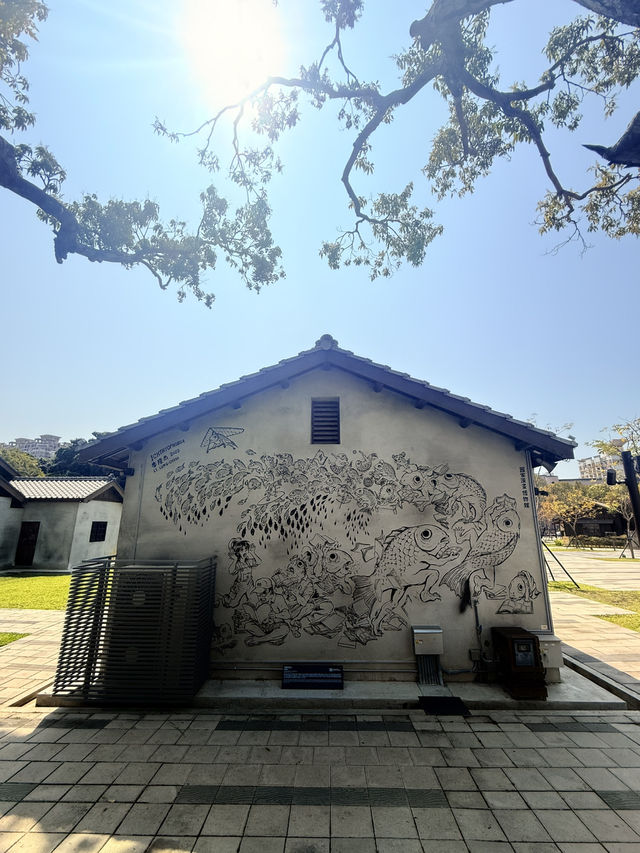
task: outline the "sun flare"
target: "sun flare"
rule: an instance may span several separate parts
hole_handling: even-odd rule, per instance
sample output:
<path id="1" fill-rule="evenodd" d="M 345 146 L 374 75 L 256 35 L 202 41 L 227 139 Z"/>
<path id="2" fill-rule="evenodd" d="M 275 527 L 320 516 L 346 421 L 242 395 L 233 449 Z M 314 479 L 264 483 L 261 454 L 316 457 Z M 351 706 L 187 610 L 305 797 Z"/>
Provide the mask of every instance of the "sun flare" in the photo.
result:
<path id="1" fill-rule="evenodd" d="M 178 27 L 180 40 L 198 85 L 209 103 L 220 107 L 236 101 L 253 90 L 271 74 L 281 73 L 284 47 L 278 8 L 271 0 L 183 0 Z"/>

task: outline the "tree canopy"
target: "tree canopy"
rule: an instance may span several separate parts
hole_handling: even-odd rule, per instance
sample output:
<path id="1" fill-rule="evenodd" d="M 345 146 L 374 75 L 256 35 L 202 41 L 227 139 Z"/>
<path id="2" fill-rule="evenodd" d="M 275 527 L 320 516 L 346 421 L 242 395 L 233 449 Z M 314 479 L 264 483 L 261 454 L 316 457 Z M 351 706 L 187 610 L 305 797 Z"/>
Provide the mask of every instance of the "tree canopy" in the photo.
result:
<path id="1" fill-rule="evenodd" d="M 10 465 L 20 476 L 33 477 L 41 477 L 45 476 L 40 464 L 39 460 L 30 454 L 5 444 L 0 444 L 0 457 Z"/>
<path id="2" fill-rule="evenodd" d="M 635 456 L 640 455 L 640 417 L 616 424 L 614 424 L 610 427 L 602 431 L 610 436 L 606 439 L 595 440 L 589 443 L 602 454 L 614 456 L 619 456 L 622 450 L 626 450 L 630 452 Z M 617 438 L 613 438 L 614 434 Z"/>
<path id="3" fill-rule="evenodd" d="M 54 458 L 47 460 L 43 460 L 43 466 L 46 476 L 70 476 L 103 477 L 116 479 L 116 475 L 112 469 L 78 460 L 78 453 L 88 442 L 83 438 L 76 438 L 61 445 L 56 452 Z M 100 433 L 94 433 L 95 437 L 99 437 Z"/>
<path id="4" fill-rule="evenodd" d="M 55 258 L 60 263 L 73 253 L 93 261 L 146 266 L 163 288 L 176 284 L 180 300 L 189 291 L 210 306 L 213 300 L 207 283 L 220 258 L 234 269 L 249 288 L 256 290 L 284 276 L 282 252 L 271 229 L 273 214 L 269 193 L 271 178 L 284 167 L 277 155 L 277 142 L 313 109 L 324 111 L 328 124 L 351 134 L 352 147 L 340 175 L 352 223 L 319 248 L 331 269 L 349 265 L 366 266 L 371 278 L 389 275 L 403 263 L 421 266 L 430 243 L 442 232 L 432 209 L 418 202 L 415 181 L 389 191 L 365 195 L 376 166 L 373 145 L 377 132 L 413 101 L 430 108 L 429 96 L 444 100 L 449 117 L 443 126 L 428 133 L 423 173 L 437 200 L 464 195 L 502 159 L 508 159 L 519 146 L 530 145 L 537 157 L 541 177 L 538 225 L 542 233 L 557 232 L 562 240 L 585 240 L 585 233 L 598 230 L 614 238 L 640 234 L 640 170 L 632 164 L 640 136 L 633 121 L 623 139 L 594 140 L 598 153 L 578 187 L 560 173 L 547 146 L 549 132 L 575 133 L 589 104 L 599 105 L 608 117 L 617 111 L 617 96 L 636 81 L 640 72 L 640 9 L 636 0 L 574 0 L 576 18 L 551 30 L 543 50 L 547 67 L 536 81 L 501 80 L 498 49 L 489 45 L 488 30 L 492 6 L 518 4 L 525 0 L 431 0 L 423 17 L 406 23 L 406 42 L 397 50 L 398 83 L 390 89 L 362 77 L 345 51 L 344 34 L 357 30 L 365 9 L 364 0 L 319 0 L 319 14 L 328 33 L 324 49 L 291 77 L 272 77 L 234 104 L 225 106 L 194 129 L 179 130 L 157 118 L 154 130 L 174 141 L 196 139 L 198 161 L 209 174 L 200 196 L 200 211 L 195 228 L 175 219 L 163 220 L 157 204 L 149 200 L 100 200 L 93 193 L 71 202 L 61 196 L 66 170 L 47 147 L 21 141 L 36 122 L 28 103 L 28 82 L 22 71 L 30 43 L 48 14 L 42 0 L 1 0 L 0 5 L 0 186 L 30 201 L 53 230 Z M 232 123 L 232 142 L 227 151 L 220 130 Z M 577 149 L 585 141 L 574 137 Z"/>

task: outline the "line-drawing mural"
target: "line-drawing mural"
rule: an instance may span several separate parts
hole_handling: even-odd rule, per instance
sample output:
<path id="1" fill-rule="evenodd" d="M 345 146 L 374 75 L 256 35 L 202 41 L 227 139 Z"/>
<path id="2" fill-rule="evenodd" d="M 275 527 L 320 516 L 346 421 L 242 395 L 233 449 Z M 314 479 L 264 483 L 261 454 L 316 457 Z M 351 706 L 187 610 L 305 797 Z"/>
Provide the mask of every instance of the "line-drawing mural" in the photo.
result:
<path id="1" fill-rule="evenodd" d="M 244 428 L 232 427 L 210 427 L 206 432 L 202 440 L 201 445 L 208 453 L 212 450 L 222 447 L 227 447 L 233 449 L 237 449 L 237 444 L 231 438 L 232 435 L 237 435 L 244 432 Z"/>
<path id="2" fill-rule="evenodd" d="M 352 649 L 409 626 L 409 608 L 441 599 L 446 594 L 500 600 L 497 613 L 532 613 L 538 590 L 530 572 L 520 572 L 506 584 L 497 583 L 496 570 L 512 555 L 520 537 L 520 521 L 515 498 L 503 493 L 489 502 L 484 487 L 471 475 L 450 470 L 448 464 L 418 465 L 403 451 L 386 460 L 374 453 L 357 450 L 295 458 L 291 453 L 258 454 L 249 448 L 245 454 L 206 461 L 195 459 L 167 472 L 154 493 L 162 515 L 182 533 L 211 524 L 231 511 L 239 518 L 235 537 L 228 542 L 230 591 L 216 598 L 216 607 L 227 615 L 218 620 L 214 645 L 222 653 L 242 640 L 248 647 L 263 644 L 282 645 L 289 637 L 320 636 Z M 207 450 L 238 449 L 230 437 L 244 431 L 240 428 L 214 427 L 207 429 L 201 445 Z M 280 540 L 286 555 L 278 567 L 260 557 L 274 540 Z M 392 520 L 401 510 L 404 517 L 412 510 L 417 524 L 402 526 Z M 387 515 L 390 523 L 381 525 Z"/>

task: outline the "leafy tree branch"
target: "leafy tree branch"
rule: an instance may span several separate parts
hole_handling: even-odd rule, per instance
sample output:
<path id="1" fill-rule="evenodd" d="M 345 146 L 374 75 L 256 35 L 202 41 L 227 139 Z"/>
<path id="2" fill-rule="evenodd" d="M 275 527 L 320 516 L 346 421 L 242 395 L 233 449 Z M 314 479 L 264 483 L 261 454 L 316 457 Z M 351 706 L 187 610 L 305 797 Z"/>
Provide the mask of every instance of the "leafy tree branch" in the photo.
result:
<path id="1" fill-rule="evenodd" d="M 168 122 L 156 119 L 155 131 L 173 141 L 196 140 L 198 163 L 215 177 L 201 192 L 199 220 L 194 230 L 178 219 L 162 220 L 158 206 L 150 201 L 99 200 L 93 193 L 71 203 L 61 197 L 66 171 L 45 146 L 32 147 L 12 140 L 35 123 L 28 109 L 28 83 L 20 68 L 28 54 L 26 39 L 34 38 L 48 11 L 40 0 L 4 0 L 0 4 L 0 186 L 32 203 L 54 232 L 54 252 L 58 263 L 75 253 L 92 261 L 145 266 L 163 287 L 175 285 L 180 299 L 190 292 L 210 306 L 214 297 L 204 286 L 220 258 L 236 271 L 246 286 L 256 291 L 284 276 L 281 250 L 272 232 L 271 180 L 285 167 L 275 151 L 281 135 L 301 123 L 308 108 L 322 110 L 333 104 L 327 121 L 353 135 L 351 149 L 339 175 L 352 222 L 333 239 L 321 243 L 320 253 L 333 269 L 351 264 L 368 267 L 371 278 L 390 275 L 400 264 L 422 265 L 430 242 L 442 232 L 432 210 L 416 200 L 429 187 L 437 199 L 469 193 L 500 157 L 508 159 L 519 145 L 530 145 L 540 165 L 541 200 L 538 206 L 540 232 L 560 232 L 584 242 L 583 232 L 599 230 L 614 238 L 640 234 L 640 117 L 629 127 L 624 144 L 592 146 L 601 157 L 586 173 L 581 186 L 574 186 L 553 161 L 548 128 L 572 134 L 581 126 L 583 106 L 593 102 L 611 116 L 617 109 L 617 94 L 635 84 L 640 74 L 640 10 L 635 0 L 572 0 L 582 14 L 565 25 L 552 29 L 545 48 L 548 66 L 537 81 L 501 83 L 495 52 L 486 39 L 493 7 L 521 5 L 525 0 L 432 0 L 424 17 L 407 23 L 407 45 L 395 57 L 401 84 L 384 89 L 378 81 L 366 81 L 347 56 L 347 31 L 355 39 L 365 7 L 365 0 L 320 0 L 320 12 L 329 34 L 318 58 L 292 76 L 273 76 L 235 103 L 223 107 L 192 130 L 174 131 Z M 374 139 L 404 107 L 417 102 L 427 111 L 434 94 L 447 103 L 449 120 L 433 134 L 422 172 L 427 184 L 415 181 L 371 194 L 364 193 L 375 175 Z"/>

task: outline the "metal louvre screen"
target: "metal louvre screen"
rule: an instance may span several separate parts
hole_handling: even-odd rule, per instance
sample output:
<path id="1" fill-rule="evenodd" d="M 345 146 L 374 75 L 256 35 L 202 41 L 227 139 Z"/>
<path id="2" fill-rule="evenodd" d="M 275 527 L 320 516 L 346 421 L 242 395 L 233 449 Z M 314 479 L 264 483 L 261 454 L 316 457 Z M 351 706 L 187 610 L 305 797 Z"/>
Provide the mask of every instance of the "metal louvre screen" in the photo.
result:
<path id="1" fill-rule="evenodd" d="M 338 398 L 332 399 L 313 399 L 311 402 L 311 443 L 317 443 L 340 444 L 340 402 Z"/>
<path id="2" fill-rule="evenodd" d="M 158 561 L 146 563 L 117 561 L 110 559 L 87 562 L 73 569 L 53 695 L 86 703 L 111 704 L 115 703 L 166 704 L 191 700 L 207 677 L 212 630 L 216 562 L 214 557 L 195 563 L 183 563 Z"/>

